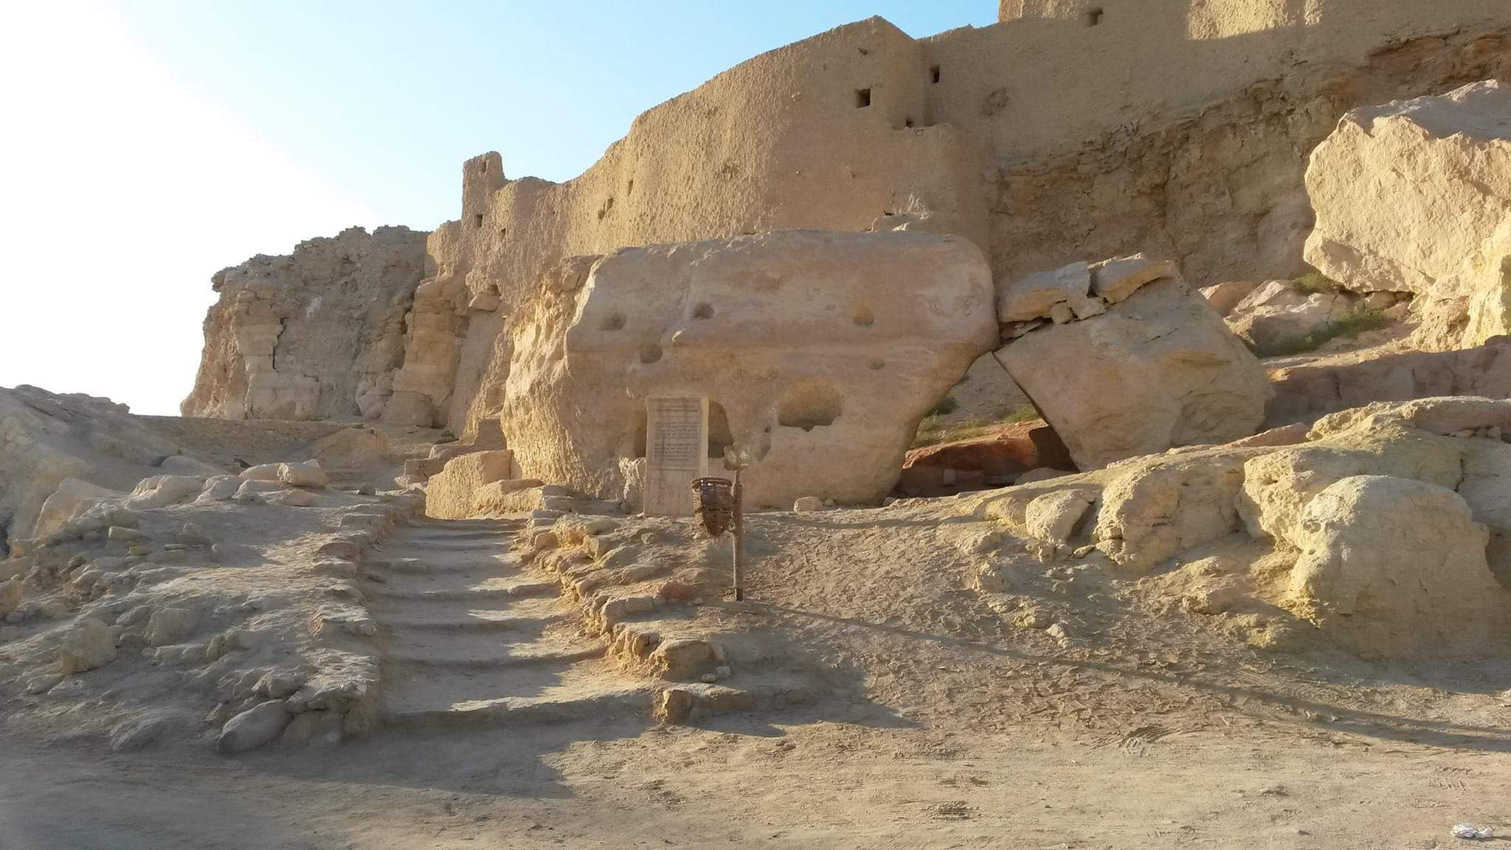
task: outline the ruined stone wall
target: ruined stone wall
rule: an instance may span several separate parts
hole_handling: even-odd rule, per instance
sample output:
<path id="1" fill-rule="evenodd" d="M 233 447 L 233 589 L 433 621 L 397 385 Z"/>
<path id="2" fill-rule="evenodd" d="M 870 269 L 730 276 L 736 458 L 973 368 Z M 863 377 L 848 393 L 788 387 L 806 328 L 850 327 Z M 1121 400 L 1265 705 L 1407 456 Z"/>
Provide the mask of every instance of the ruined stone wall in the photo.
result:
<path id="1" fill-rule="evenodd" d="M 1000 24 L 914 40 L 880 18 L 857 22 L 751 59 L 647 112 L 583 174 L 567 183 L 508 178 L 496 152 L 464 162 L 462 216 L 429 234 L 421 278 L 397 336 L 392 312 L 368 317 L 372 349 L 355 343 L 329 362 L 269 360 L 268 328 L 297 333 L 313 295 L 280 297 L 276 309 L 249 303 L 243 319 L 232 319 L 225 297 L 207 320 L 206 361 L 187 410 L 225 416 L 366 414 L 401 424 L 444 425 L 464 435 L 502 409 L 514 341 L 508 331 L 514 310 L 576 257 L 608 254 L 625 247 L 719 238 L 786 228 L 865 230 L 885 212 L 928 211 L 927 229 L 964 235 L 986 251 L 998 282 L 1081 258 L 1143 251 L 1177 259 L 1193 284 L 1295 274 L 1312 220 L 1302 181 L 1307 153 L 1349 108 L 1378 100 L 1447 90 L 1474 79 L 1507 74 L 1510 19 L 1503 0 L 1444 0 L 1432 4 L 1337 0 L 1003 0 Z M 257 331 L 245 346 L 224 329 L 239 322 Z M 381 286 L 371 302 L 389 304 Z"/>
<path id="2" fill-rule="evenodd" d="M 353 227 L 334 237 L 302 241 L 289 256 L 261 255 L 217 273 L 211 280 L 221 299 L 211 307 L 204 323 L 205 347 L 194 389 L 181 406 L 184 416 L 285 419 L 333 419 L 376 418 L 388 399 L 392 372 L 402 360 L 404 318 L 425 264 L 425 234 L 400 227 L 382 227 L 371 233 Z"/>
<path id="3" fill-rule="evenodd" d="M 986 195 L 979 165 L 983 155 L 954 126 L 925 126 L 928 72 L 920 45 L 889 23 L 874 17 L 752 59 L 638 117 L 627 135 L 580 177 L 561 185 L 531 178 L 502 182 L 488 195 L 486 182 L 498 174 L 496 153 L 464 164 L 464 218 L 437 230 L 429 244 L 437 272 L 416 293 L 412 336 L 403 368 L 395 379 L 396 403 L 389 408 L 390 421 L 471 428 L 481 416 L 496 410 L 508 362 L 507 343 L 499 332 L 510 310 L 537 287 L 546 271 L 566 257 L 609 253 L 620 248 L 793 228 L 861 231 L 884 213 L 915 207 L 933 210 L 940 227 L 986 244 Z"/>
<path id="4" fill-rule="evenodd" d="M 999 26 L 951 31 L 923 41 L 930 66 L 939 70 L 930 120 L 952 123 L 991 148 L 994 189 L 991 253 L 998 277 L 1013 277 L 1085 256 L 1141 250 L 1179 259 L 1188 278 L 1198 282 L 1297 274 L 1311 217 L 1302 182 L 1307 154 L 1350 108 L 1382 99 L 1447 91 L 1469 81 L 1505 73 L 1511 9 L 1498 0 L 1453 0 L 1432 4 L 1336 0 L 1002 0 Z"/>

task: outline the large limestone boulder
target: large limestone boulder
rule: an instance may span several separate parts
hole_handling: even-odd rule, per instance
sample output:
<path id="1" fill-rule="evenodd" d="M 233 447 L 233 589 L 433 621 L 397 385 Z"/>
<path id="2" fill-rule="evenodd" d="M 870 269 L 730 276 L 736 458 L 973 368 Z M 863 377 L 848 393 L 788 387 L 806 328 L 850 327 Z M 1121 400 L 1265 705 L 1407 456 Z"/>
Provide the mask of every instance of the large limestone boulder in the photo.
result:
<path id="1" fill-rule="evenodd" d="M 1316 214 L 1316 226 L 1306 243 L 1305 259 L 1325 275 L 1356 291 L 1407 291 L 1437 299 L 1449 299 L 1472 307 L 1471 329 L 1461 342 L 1471 346 L 1507 329 L 1508 292 L 1511 288 L 1511 269 L 1505 262 L 1511 251 L 1511 86 L 1493 80 L 1466 85 L 1445 95 L 1393 102 L 1348 112 L 1331 135 L 1313 151 L 1306 173 L 1306 187 Z"/>
<path id="2" fill-rule="evenodd" d="M 1262 421 L 1270 389 L 1258 360 L 1229 330 L 1218 315 L 1177 276 L 1160 276 L 1129 293 L 1113 288 L 1123 299 L 1109 304 L 1105 313 L 1081 320 L 1041 326 L 1008 343 L 997 353 L 1009 372 L 1064 441 L 1077 465 L 1085 470 L 1135 455 L 1159 452 L 1173 446 L 1225 442 L 1254 433 Z M 1135 269 L 1124 269 L 1121 279 L 1140 279 Z M 1166 264 L 1151 264 L 1167 271 Z"/>
<path id="3" fill-rule="evenodd" d="M 844 233 L 820 231 L 781 231 L 732 239 L 627 249 L 595 262 L 586 281 L 555 284 L 517 311 L 502 427 L 524 476 L 562 483 L 599 498 L 618 499 L 625 492 L 621 460 L 645 456 L 646 397 L 706 395 L 710 400 L 709 455 L 717 459 L 730 442 L 750 446 L 765 457 L 745 475 L 747 505 L 785 508 L 806 494 L 848 503 L 879 500 L 892 488 L 920 419 L 996 339 L 991 275 L 983 253 L 965 238 L 921 232 Z"/>
<path id="4" fill-rule="evenodd" d="M 1394 477 L 1365 475 L 1339 479 L 1321 492 L 1307 504 L 1300 523 L 1301 555 L 1291 573 L 1288 607 L 1357 652 L 1368 655 L 1393 656 L 1480 650 L 1511 609 L 1511 596 L 1494 581 L 1486 561 L 1486 529 L 1472 518 L 1465 500 L 1450 489 L 1425 482 Z"/>

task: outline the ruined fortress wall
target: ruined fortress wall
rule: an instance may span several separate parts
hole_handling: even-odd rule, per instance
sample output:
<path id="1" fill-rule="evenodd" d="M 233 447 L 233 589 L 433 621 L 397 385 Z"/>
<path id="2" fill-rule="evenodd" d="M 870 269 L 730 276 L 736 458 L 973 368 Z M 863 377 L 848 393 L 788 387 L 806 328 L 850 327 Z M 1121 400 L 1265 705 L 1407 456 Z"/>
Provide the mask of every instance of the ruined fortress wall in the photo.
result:
<path id="1" fill-rule="evenodd" d="M 925 125 L 928 71 L 920 44 L 878 17 L 754 58 L 638 117 L 627 135 L 580 177 L 560 185 L 534 179 L 501 182 L 490 196 L 480 188 L 496 173 L 496 156 L 471 159 L 464 166 L 464 218 L 430 238 L 435 275 L 419 288 L 405 363 L 394 384 L 398 401 L 385 415 L 393 422 L 473 423 L 500 400 L 488 389 L 501 387 L 509 353 L 498 331 L 507 315 L 556 263 L 573 256 L 606 254 L 625 247 L 806 227 L 860 231 L 882 214 L 918 205 L 935 211 L 944 228 L 986 244 L 986 188 L 981 179 L 979 150 L 956 127 Z M 453 345 L 432 332 L 449 310 L 459 316 Z"/>
<path id="2" fill-rule="evenodd" d="M 931 65 L 941 69 L 941 84 L 931 87 L 933 120 L 951 123 L 982 139 L 999 158 L 1023 160 L 1097 143 L 1104 133 L 1121 128 L 1139 128 L 1231 97 L 1257 82 L 1308 73 L 1314 65 L 1342 69 L 1361 65 L 1375 52 L 1419 36 L 1498 29 L 1511 24 L 1511 11 L 1502 0 L 1435 0 L 1431 3 L 1372 0 L 1153 0 L 1021 0 L 1025 10 L 991 28 L 954 30 L 922 40 Z"/>
<path id="3" fill-rule="evenodd" d="M 1443 0 L 1429 4 L 1346 0 L 1006 0 L 998 25 L 914 40 L 880 18 L 857 22 L 751 59 L 648 111 L 582 175 L 566 183 L 507 178 L 498 153 L 464 162 L 462 216 L 428 236 L 423 276 L 404 319 L 402 364 L 358 410 L 397 423 L 438 424 L 464 433 L 501 408 L 510 355 L 509 317 L 530 293 L 570 270 L 572 257 L 606 255 L 622 248 L 800 227 L 863 231 L 880 214 L 904 210 L 930 210 L 930 228 L 966 235 L 987 251 L 998 281 L 1077 259 L 1143 250 L 1178 259 L 1194 282 L 1296 274 L 1311 217 L 1301 180 L 1307 154 L 1348 108 L 1389 97 L 1437 92 L 1483 76 L 1510 75 L 1506 34 L 1511 22 L 1503 0 Z M 234 384 L 233 330 L 211 311 L 202 376 Z M 238 415 L 234 404 L 196 408 Z"/>

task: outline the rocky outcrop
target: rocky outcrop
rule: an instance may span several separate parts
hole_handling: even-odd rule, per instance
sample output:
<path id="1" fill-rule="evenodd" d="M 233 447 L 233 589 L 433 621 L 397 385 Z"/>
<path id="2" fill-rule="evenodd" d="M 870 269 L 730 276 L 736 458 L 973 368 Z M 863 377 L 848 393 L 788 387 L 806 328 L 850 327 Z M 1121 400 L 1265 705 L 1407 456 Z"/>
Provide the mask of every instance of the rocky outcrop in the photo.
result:
<path id="1" fill-rule="evenodd" d="M 585 281 L 549 282 L 543 295 L 516 317 L 502 426 L 523 475 L 564 484 L 599 498 L 619 499 L 625 486 L 620 461 L 644 456 L 646 397 L 661 395 L 706 395 L 710 400 L 709 457 L 722 457 L 723 447 L 737 442 L 765 456 L 745 477 L 749 505 L 789 507 L 799 496 L 816 495 L 842 502 L 878 501 L 895 484 L 905 451 L 922 417 L 995 338 L 990 276 L 982 252 L 960 237 L 908 232 L 864 233 L 785 231 L 728 240 L 628 249 L 594 263 Z"/>
<path id="2" fill-rule="evenodd" d="M 57 528 L 102 496 L 101 487 L 116 495 L 130 490 L 144 477 L 161 473 L 179 453 L 178 447 L 130 415 L 127 408 L 107 399 L 80 395 L 58 395 L 28 385 L 0 391 L 0 555 L 5 551 L 5 540 L 33 537 L 41 517 L 45 532 Z M 62 488 L 57 500 L 49 499 Z"/>
<path id="3" fill-rule="evenodd" d="M 1266 423 L 1271 426 L 1313 421 L 1319 416 L 1373 402 L 1400 401 L 1437 396 L 1465 395 L 1495 398 L 1511 398 L 1511 337 L 1495 337 L 1478 347 L 1442 352 L 1403 350 L 1373 351 L 1340 355 L 1297 365 L 1276 366 L 1268 373 L 1275 394 L 1267 406 Z"/>
<path id="4" fill-rule="evenodd" d="M 1348 648 L 1369 656 L 1395 656 L 1442 652 L 1457 653 L 1479 649 L 1506 618 L 1506 592 L 1496 584 L 1486 562 L 1486 528 L 1474 520 L 1464 499 L 1449 488 L 1411 479 L 1366 475 L 1339 479 L 1309 501 L 1302 516 L 1301 555 L 1291 572 L 1288 606 Z"/>
<path id="5" fill-rule="evenodd" d="M 1366 405 L 1322 417 L 1302 439 L 1276 431 L 1251 440 L 1128 459 L 1094 471 L 1008 488 L 986 496 L 975 510 L 1026 540 L 1031 552 L 1048 561 L 1101 554 L 1124 571 L 1142 575 L 1173 563 L 1210 563 L 1221 584 L 1222 602 L 1204 598 L 1187 609 L 1208 614 L 1226 611 L 1253 593 L 1269 610 L 1286 609 L 1333 642 L 1368 656 L 1411 656 L 1484 652 L 1487 638 L 1504 636 L 1511 624 L 1511 443 L 1511 401 L 1466 397 L 1448 397 Z"/>
<path id="6" fill-rule="evenodd" d="M 1474 345 L 1511 328 L 1511 128 L 1511 87 L 1493 80 L 1463 86 L 1443 96 L 1414 98 L 1348 112 L 1332 135 L 1312 152 L 1305 183 L 1318 221 L 1304 248 L 1306 260 L 1326 275 L 1356 292 L 1403 291 L 1459 305 L 1456 319 L 1432 330 L 1432 337 L 1449 346 Z"/>
<path id="7" fill-rule="evenodd" d="M 378 419 L 392 393 L 393 373 L 402 363 L 406 317 L 425 264 L 425 234 L 400 227 L 382 227 L 369 234 L 361 228 L 351 228 L 332 238 L 317 238 L 300 243 L 290 256 L 260 256 L 217 273 L 211 280 L 220 298 L 206 316 L 204 352 L 193 392 L 182 404 L 183 415 L 226 418 L 311 419 Z"/>
<path id="8" fill-rule="evenodd" d="M 1100 264 L 1075 278 L 1075 290 L 1059 303 L 1041 299 L 1021 307 L 1020 293 L 1037 291 L 1034 287 L 1008 286 L 999 300 L 999 316 L 1059 313 L 1008 326 L 1005 335 L 1015 338 L 997 352 L 1000 360 L 1065 443 L 1079 468 L 1092 469 L 1119 459 L 1197 443 L 1220 443 L 1252 434 L 1260 425 L 1270 391 L 1259 363 L 1198 294 L 1190 290 L 1169 264 L 1127 259 Z"/>

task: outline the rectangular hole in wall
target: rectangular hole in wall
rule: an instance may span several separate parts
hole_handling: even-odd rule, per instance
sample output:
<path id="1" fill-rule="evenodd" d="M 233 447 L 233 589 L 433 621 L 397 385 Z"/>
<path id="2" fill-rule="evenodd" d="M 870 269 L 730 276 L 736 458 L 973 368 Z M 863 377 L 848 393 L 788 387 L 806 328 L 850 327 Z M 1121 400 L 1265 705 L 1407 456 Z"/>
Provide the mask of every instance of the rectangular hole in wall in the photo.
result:
<path id="1" fill-rule="evenodd" d="M 930 68 L 930 77 L 931 83 L 936 84 L 940 82 L 941 74 L 941 66 L 935 65 Z"/>
<path id="2" fill-rule="evenodd" d="M 1083 17 L 1086 26 L 1093 27 L 1100 24 L 1104 13 L 1102 7 L 1095 7 L 1088 10 Z"/>
<path id="3" fill-rule="evenodd" d="M 871 104 L 871 88 L 857 89 L 855 99 L 857 108 L 868 108 Z"/>
<path id="4" fill-rule="evenodd" d="M 482 214 L 475 214 L 474 219 L 475 227 L 480 228 L 482 227 L 484 215 Z"/>

